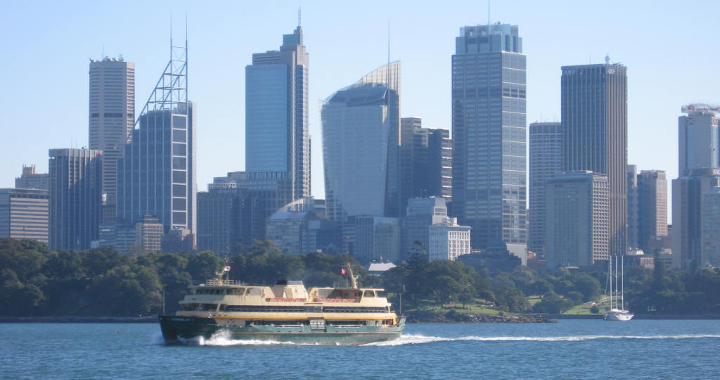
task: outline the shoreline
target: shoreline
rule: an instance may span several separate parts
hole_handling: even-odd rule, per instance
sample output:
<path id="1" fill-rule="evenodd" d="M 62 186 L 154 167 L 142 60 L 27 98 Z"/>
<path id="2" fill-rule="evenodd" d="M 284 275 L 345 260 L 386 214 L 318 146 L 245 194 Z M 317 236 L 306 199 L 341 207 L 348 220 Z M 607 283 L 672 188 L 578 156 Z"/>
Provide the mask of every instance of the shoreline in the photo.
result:
<path id="1" fill-rule="evenodd" d="M 549 314 L 545 315 L 527 314 L 506 315 L 480 314 L 442 313 L 416 312 L 407 314 L 409 324 L 442 323 L 440 324 L 461 323 L 558 323 L 558 320 L 573 319 L 582 319 L 587 320 L 604 318 L 602 314 L 593 315 Z M 25 317 L 0 317 L 0 323 L 158 323 L 158 316 L 128 317 L 83 317 L 75 316 L 33 317 L 27 316 Z M 633 319 L 642 320 L 720 320 L 720 314 L 692 314 L 688 315 L 668 314 L 637 314 Z"/>

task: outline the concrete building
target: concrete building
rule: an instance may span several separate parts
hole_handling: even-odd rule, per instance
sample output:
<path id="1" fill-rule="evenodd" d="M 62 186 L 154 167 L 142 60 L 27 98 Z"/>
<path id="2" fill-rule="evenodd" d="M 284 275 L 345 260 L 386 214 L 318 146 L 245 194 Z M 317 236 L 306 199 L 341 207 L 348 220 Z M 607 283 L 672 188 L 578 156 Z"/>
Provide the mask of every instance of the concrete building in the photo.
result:
<path id="1" fill-rule="evenodd" d="M 668 217 L 667 208 L 668 202 L 667 187 L 667 183 L 665 171 L 657 170 L 642 170 L 637 178 L 638 208 L 638 246 L 647 254 L 653 254 L 655 250 L 654 248 L 656 240 L 668 237 Z"/>
<path id="2" fill-rule="evenodd" d="M 117 160 L 117 219 L 119 224 L 128 227 L 133 226 L 147 215 L 157 218 L 164 227 L 165 235 L 175 230 L 183 232 L 172 232 L 173 237 L 182 236 L 182 247 L 190 246 L 194 250 L 196 231 L 196 178 L 195 133 L 196 123 L 194 107 L 187 97 L 187 74 L 186 47 L 173 46 L 172 57 L 161 78 L 142 111 L 138 120 L 138 128 L 132 130 L 131 141 L 124 146 L 123 156 Z"/>
<path id="3" fill-rule="evenodd" d="M 103 205 L 103 223 L 110 223 L 114 221 L 116 210 L 117 172 L 117 159 L 122 156 L 125 145 L 129 139 L 135 123 L 135 64 L 130 62 L 125 62 L 123 58 L 111 58 L 105 57 L 99 60 L 91 60 L 89 70 L 89 148 L 103 151 L 102 181 Z"/>
<path id="4" fill-rule="evenodd" d="M 400 162 L 399 158 L 400 120 L 399 116 L 400 88 L 400 62 L 393 62 L 370 73 L 354 84 L 336 92 L 323 103 L 321 112 L 323 133 L 323 152 L 328 218 L 340 222 L 347 220 L 349 216 L 364 215 L 380 217 L 385 216 L 400 217 L 401 196 L 400 191 Z"/>
<path id="5" fill-rule="evenodd" d="M 714 187 L 703 194 L 703 207 L 701 211 L 701 247 L 700 266 L 704 266 L 720 267 L 720 187 Z"/>
<path id="6" fill-rule="evenodd" d="M 607 261 L 611 253 L 609 247 L 610 240 L 609 229 L 609 185 L 607 176 L 586 171 L 566 173 L 560 176 L 550 180 L 546 184 L 546 255 L 548 268 L 553 269 L 560 267 L 590 267 L 598 261 Z"/>
<path id="7" fill-rule="evenodd" d="M 530 202 L 529 211 L 528 250 L 544 256 L 545 248 L 545 186 L 548 181 L 562 173 L 562 152 L 563 130 L 562 124 L 558 122 L 537 122 L 530 124 L 529 130 L 529 198 Z"/>
<path id="8" fill-rule="evenodd" d="M 678 117 L 679 167 L 679 177 L 686 176 L 691 169 L 713 168 L 719 168 L 720 142 L 718 132 L 718 119 L 715 115 L 720 111 L 720 107 L 712 105 L 702 104 L 691 104 L 682 107 L 682 112 L 688 115 Z"/>
<path id="9" fill-rule="evenodd" d="M 609 217 L 610 251 L 612 255 L 621 255 L 626 252 L 627 244 L 625 225 L 627 221 L 627 185 L 626 180 L 627 158 L 627 68 L 619 63 L 611 64 L 608 57 L 605 64 L 566 66 L 562 67 L 561 89 L 561 118 L 564 129 L 563 148 L 563 171 L 590 171 L 607 176 L 609 191 Z"/>
<path id="10" fill-rule="evenodd" d="M 248 178 L 267 182 L 275 180 L 279 194 L 272 196 L 280 199 L 276 209 L 297 199 L 310 196 L 311 192 L 309 116 L 308 97 L 308 81 L 309 59 L 303 40 L 302 28 L 298 26 L 292 34 L 283 35 L 283 43 L 279 51 L 252 54 L 252 64 L 245 67 L 246 91 L 245 96 L 246 108 L 245 119 L 246 167 Z"/>
<path id="11" fill-rule="evenodd" d="M 21 189 L 0 189 L 0 238 L 26 239 L 40 241 L 38 242 L 48 243 L 49 198 L 48 190 L 19 188 Z"/>
<path id="12" fill-rule="evenodd" d="M 102 152 L 98 150 L 78 149 L 49 149 L 49 172 L 50 180 L 49 203 L 49 240 L 50 248 L 54 250 L 83 250 L 90 249 L 94 241 L 98 241 L 98 235 L 101 218 L 102 193 L 101 188 Z"/>
<path id="13" fill-rule="evenodd" d="M 441 222 L 429 226 L 429 237 L 428 260 L 449 260 L 454 261 L 459 257 L 471 253 L 471 227 L 457 225 L 457 218 L 444 218 Z"/>
<path id="14" fill-rule="evenodd" d="M 626 193 L 627 211 L 626 230 L 627 244 L 628 250 L 636 250 L 640 248 L 639 239 L 640 208 L 637 165 L 627 165 L 626 177 L 627 189 Z"/>
<path id="15" fill-rule="evenodd" d="M 672 213 L 672 251 L 674 268 L 691 269 L 702 265 L 703 224 L 702 215 L 704 207 L 703 196 L 715 187 L 720 185 L 720 169 L 715 168 L 706 168 L 702 169 L 689 169 L 685 175 L 673 180 L 672 185 L 673 208 Z M 714 196 L 709 199 L 714 200 Z"/>
<path id="16" fill-rule="evenodd" d="M 157 252 L 161 250 L 161 245 L 164 232 L 163 226 L 156 217 L 144 216 L 136 225 L 135 235 L 136 233 L 136 243 L 143 253 L 150 252 Z"/>
<path id="17" fill-rule="evenodd" d="M 522 52 L 522 41 L 516 25 L 495 24 L 489 25 L 466 26 L 460 29 L 460 36 L 456 38 L 456 51 L 452 58 L 452 136 L 454 141 L 453 162 L 453 201 L 450 215 L 457 216 L 460 224 L 472 226 L 472 247 L 484 249 L 494 240 L 501 240 L 506 243 L 525 245 L 527 239 L 526 200 L 526 57 Z"/>
<path id="18" fill-rule="evenodd" d="M 35 165 L 27 166 L 23 165 L 21 177 L 17 177 L 15 180 L 15 188 L 20 189 L 34 189 L 49 190 L 49 178 L 50 178 L 48 173 L 36 173 Z"/>
<path id="19" fill-rule="evenodd" d="M 430 198 L 419 198 L 409 199 L 406 214 L 402 220 L 402 257 L 405 258 L 409 257 L 413 250 L 419 248 L 416 244 L 420 243 L 427 254 L 430 244 L 430 232 L 429 227 L 435 224 L 443 222 L 447 217 L 447 212 L 446 199 L 441 197 L 432 197 Z"/>

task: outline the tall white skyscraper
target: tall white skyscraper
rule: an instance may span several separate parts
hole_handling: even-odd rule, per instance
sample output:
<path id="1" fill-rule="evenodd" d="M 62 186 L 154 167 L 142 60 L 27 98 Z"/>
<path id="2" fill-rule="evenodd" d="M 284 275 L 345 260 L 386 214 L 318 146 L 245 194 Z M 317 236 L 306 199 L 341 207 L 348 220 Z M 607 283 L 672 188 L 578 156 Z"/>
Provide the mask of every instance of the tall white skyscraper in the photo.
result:
<path id="1" fill-rule="evenodd" d="M 135 122 L 135 63 L 126 62 L 121 58 L 106 58 L 90 61 L 89 72 L 89 148 L 103 151 L 102 172 L 102 191 L 104 200 L 103 213 L 103 223 L 112 222 L 115 216 L 117 176 L 117 159 L 122 156 L 124 147 L 128 141 Z"/>

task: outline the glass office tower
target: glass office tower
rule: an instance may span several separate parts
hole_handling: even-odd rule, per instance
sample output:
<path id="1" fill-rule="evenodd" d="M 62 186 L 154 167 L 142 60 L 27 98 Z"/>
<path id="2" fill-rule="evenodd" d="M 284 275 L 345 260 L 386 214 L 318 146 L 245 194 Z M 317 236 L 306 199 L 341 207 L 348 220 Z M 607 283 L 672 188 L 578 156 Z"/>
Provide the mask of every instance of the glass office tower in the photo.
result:
<path id="1" fill-rule="evenodd" d="M 190 234 L 193 240 L 188 245 L 193 246 L 196 233 L 196 199 L 195 116 L 193 103 L 188 101 L 187 74 L 187 41 L 185 46 L 173 46 L 172 57 L 138 119 L 137 128 L 132 130 L 131 142 L 125 145 L 123 157 L 118 160 L 117 213 L 118 222 L 131 227 L 147 215 L 157 218 L 164 228 L 164 233 L 178 232 Z"/>
<path id="2" fill-rule="evenodd" d="M 246 147 L 246 170 L 250 179 L 261 180 L 273 180 L 281 183 L 280 207 L 297 199 L 310 196 L 311 191 L 310 178 L 310 143 L 308 113 L 308 73 L 309 57 L 303 42 L 302 28 L 298 25 L 293 34 L 283 35 L 283 43 L 279 50 L 253 54 L 251 65 L 246 66 L 246 121 L 245 125 Z"/>
<path id="3" fill-rule="evenodd" d="M 453 164 L 453 195 L 452 214 L 458 216 L 460 224 L 472 226 L 472 244 L 474 248 L 485 248 L 492 242 L 501 240 L 507 244 L 525 245 L 526 238 L 526 57 L 522 52 L 522 39 L 518 33 L 518 26 L 506 24 L 467 26 L 460 29 L 460 36 L 456 38 L 456 54 L 452 56 L 452 135 L 454 143 Z"/>
<path id="4" fill-rule="evenodd" d="M 343 221 L 352 215 L 398 216 L 401 203 L 399 188 L 400 183 L 399 140 L 399 90 L 400 62 L 393 62 L 374 71 L 352 85 L 338 91 L 325 101 L 321 111 L 323 134 L 323 152 L 328 218 Z"/>

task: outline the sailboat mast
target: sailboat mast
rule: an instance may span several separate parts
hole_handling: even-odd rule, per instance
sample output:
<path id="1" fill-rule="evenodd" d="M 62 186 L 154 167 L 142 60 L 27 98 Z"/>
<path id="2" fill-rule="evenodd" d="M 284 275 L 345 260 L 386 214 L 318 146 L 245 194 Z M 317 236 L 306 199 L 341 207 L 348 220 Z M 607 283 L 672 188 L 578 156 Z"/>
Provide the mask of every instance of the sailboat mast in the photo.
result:
<path id="1" fill-rule="evenodd" d="M 624 257 L 625 256 L 621 257 L 621 310 L 625 310 L 624 305 Z"/>
<path id="2" fill-rule="evenodd" d="M 609 259 L 608 275 L 609 283 L 609 292 L 610 306 L 610 310 L 614 309 L 613 308 L 613 276 L 612 274 L 613 266 L 612 264 L 613 256 L 610 256 Z"/>

